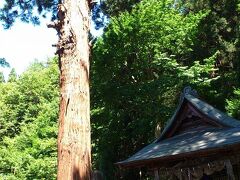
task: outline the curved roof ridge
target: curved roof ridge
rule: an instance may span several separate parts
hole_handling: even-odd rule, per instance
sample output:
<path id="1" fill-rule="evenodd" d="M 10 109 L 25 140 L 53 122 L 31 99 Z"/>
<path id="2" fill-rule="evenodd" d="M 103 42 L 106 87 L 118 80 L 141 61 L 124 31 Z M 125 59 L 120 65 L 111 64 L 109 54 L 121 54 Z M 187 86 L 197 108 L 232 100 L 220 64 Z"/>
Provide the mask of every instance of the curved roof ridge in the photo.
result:
<path id="1" fill-rule="evenodd" d="M 231 117 L 225 113 L 219 110 L 205 102 L 196 97 L 193 96 L 189 94 L 185 94 L 185 99 L 186 99 L 195 107 L 204 114 L 214 120 L 226 126 L 233 127 L 240 127 L 240 121 Z"/>

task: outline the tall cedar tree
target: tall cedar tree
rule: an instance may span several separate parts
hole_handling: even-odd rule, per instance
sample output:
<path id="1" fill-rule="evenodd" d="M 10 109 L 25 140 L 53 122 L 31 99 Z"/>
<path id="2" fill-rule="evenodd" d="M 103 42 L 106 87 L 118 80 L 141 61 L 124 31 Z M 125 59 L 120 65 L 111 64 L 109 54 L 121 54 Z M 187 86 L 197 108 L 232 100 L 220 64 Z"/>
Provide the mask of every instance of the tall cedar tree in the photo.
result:
<path id="1" fill-rule="evenodd" d="M 23 22 L 31 22 L 35 24 L 39 24 L 38 14 L 35 14 L 34 7 L 37 7 L 38 13 L 44 16 L 44 12 L 43 9 L 54 12 L 53 13 L 53 19 L 57 19 L 47 26 L 56 29 L 59 35 L 59 41 L 57 45 L 57 52 L 59 56 L 60 74 L 60 94 L 61 98 L 60 103 L 59 126 L 58 141 L 58 171 L 57 178 L 62 180 L 79 179 L 84 180 L 90 179 L 91 173 L 91 154 L 90 131 L 90 109 L 89 86 L 89 48 L 88 37 L 90 20 L 89 3 L 87 0 L 64 0 L 64 2 L 56 0 L 38 0 L 24 1 L 20 0 L 14 1 L 10 0 L 6 0 L 6 5 L 0 10 L 0 18 L 4 23 L 4 28 L 9 28 L 14 22 L 16 18 L 20 18 Z M 57 15 L 54 14 L 57 11 Z"/>

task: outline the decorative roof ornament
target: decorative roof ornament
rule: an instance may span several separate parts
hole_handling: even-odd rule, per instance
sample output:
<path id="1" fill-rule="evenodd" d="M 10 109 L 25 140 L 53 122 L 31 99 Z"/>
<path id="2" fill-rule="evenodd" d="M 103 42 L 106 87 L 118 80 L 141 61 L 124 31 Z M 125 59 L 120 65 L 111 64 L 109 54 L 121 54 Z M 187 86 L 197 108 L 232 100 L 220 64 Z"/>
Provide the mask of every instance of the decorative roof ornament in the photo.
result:
<path id="1" fill-rule="evenodd" d="M 198 94 L 196 90 L 191 88 L 192 87 L 188 86 L 184 88 L 183 93 L 184 95 L 189 94 L 193 96 L 198 97 Z"/>
<path id="2" fill-rule="evenodd" d="M 183 101 L 183 100 L 186 94 L 187 96 L 188 94 L 198 98 L 199 97 L 197 91 L 196 90 L 191 88 L 190 86 L 186 86 L 183 90 L 183 92 L 181 94 L 180 98 L 180 102 Z"/>

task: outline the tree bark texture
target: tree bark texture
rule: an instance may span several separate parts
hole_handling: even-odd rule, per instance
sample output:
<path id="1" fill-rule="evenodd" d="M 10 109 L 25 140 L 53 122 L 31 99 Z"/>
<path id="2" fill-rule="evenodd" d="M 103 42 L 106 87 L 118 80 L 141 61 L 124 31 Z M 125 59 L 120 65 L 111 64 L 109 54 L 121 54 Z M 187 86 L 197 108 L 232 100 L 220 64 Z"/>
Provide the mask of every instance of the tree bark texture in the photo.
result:
<path id="1" fill-rule="evenodd" d="M 59 41 L 57 46 L 58 50 L 60 66 L 60 88 L 61 93 L 60 110 L 59 122 L 58 143 L 58 167 L 57 180 L 89 180 L 91 175 L 91 160 L 90 119 L 90 108 L 89 85 L 89 46 L 88 41 L 89 23 L 89 16 L 90 18 L 88 2 L 85 0 L 64 0 L 63 4 L 60 4 L 58 8 L 58 20 L 53 26 L 58 30 L 59 36 Z"/>

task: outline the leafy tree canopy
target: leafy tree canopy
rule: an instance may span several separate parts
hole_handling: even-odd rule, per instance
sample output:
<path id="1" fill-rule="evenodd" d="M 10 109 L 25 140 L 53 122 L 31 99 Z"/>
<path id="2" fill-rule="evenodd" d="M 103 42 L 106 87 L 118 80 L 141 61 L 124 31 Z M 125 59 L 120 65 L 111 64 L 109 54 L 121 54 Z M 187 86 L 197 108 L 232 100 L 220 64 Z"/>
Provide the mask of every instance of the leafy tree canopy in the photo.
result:
<path id="1" fill-rule="evenodd" d="M 57 145 L 57 126 L 59 97 L 58 84 L 58 67 L 55 58 L 46 64 L 36 62 L 31 65 L 29 69 L 25 72 L 17 79 L 0 84 L 0 179 L 14 179 L 18 180 L 25 179 L 56 179 Z"/>
<path id="2" fill-rule="evenodd" d="M 240 119 L 240 89 L 235 89 L 234 94 L 235 95 L 231 98 L 227 100 L 227 109 L 230 115 L 238 119 Z"/>
<path id="3" fill-rule="evenodd" d="M 1 83 L 5 82 L 5 78 L 3 72 L 0 72 L 0 83 Z"/>
<path id="4" fill-rule="evenodd" d="M 154 130 L 157 123 L 161 124 L 162 127 L 173 111 L 182 88 L 186 84 L 190 84 L 196 87 L 208 87 L 212 80 L 211 74 L 217 70 L 214 67 L 214 63 L 218 55 L 217 51 L 207 58 L 201 59 L 192 59 L 193 48 L 196 41 L 196 37 L 199 32 L 199 25 L 204 18 L 208 15 L 208 11 L 204 11 L 194 14 L 184 15 L 180 13 L 180 10 L 173 7 L 173 1 L 146 0 L 141 2 L 133 8 L 131 12 L 125 12 L 115 17 L 111 18 L 104 35 L 98 40 L 93 49 L 92 78 L 92 91 L 91 89 L 92 100 L 93 152 L 97 152 L 95 155 L 95 166 L 103 171 L 107 176 L 107 180 L 112 178 L 114 173 L 113 163 L 125 158 L 129 155 L 135 152 L 146 143 L 154 140 Z M 137 177 L 129 175 L 129 179 L 133 179 Z"/>
<path id="5" fill-rule="evenodd" d="M 8 82 L 15 82 L 17 79 L 17 74 L 15 69 L 13 68 L 12 68 L 9 74 L 8 78 Z"/>
<path id="6" fill-rule="evenodd" d="M 141 1 L 142 0 L 105 0 L 101 2 L 101 7 L 103 11 L 103 13 L 109 16 L 110 17 L 112 17 L 118 15 L 122 12 L 126 11 L 130 12 L 135 5 Z"/>

